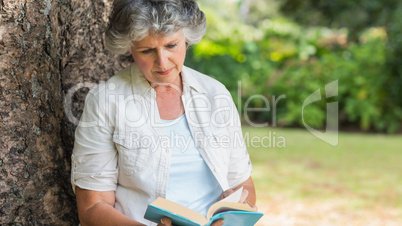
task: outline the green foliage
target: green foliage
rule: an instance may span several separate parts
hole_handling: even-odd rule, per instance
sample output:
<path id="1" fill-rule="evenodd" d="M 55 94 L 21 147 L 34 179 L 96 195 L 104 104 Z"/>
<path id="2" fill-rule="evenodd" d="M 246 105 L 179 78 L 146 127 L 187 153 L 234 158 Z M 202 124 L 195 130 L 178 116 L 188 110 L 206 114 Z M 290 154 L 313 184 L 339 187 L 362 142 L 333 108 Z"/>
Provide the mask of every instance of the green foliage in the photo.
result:
<path id="1" fill-rule="evenodd" d="M 341 125 L 357 125 L 364 130 L 385 131 L 391 133 L 401 129 L 402 113 L 402 96 L 400 88 L 402 84 L 402 70 L 399 72 L 402 53 L 401 33 L 402 22 L 398 21 L 400 26 L 361 29 L 358 42 L 348 42 L 349 30 L 312 26 L 304 27 L 278 14 L 274 17 L 265 16 L 259 21 L 250 15 L 248 24 L 236 16 L 236 4 L 223 1 L 216 2 L 206 1 L 203 10 L 207 14 L 208 26 L 207 34 L 201 43 L 192 47 L 188 53 L 186 65 L 214 77 L 227 86 L 233 96 L 238 108 L 265 108 L 269 106 L 269 110 L 248 112 L 246 116 L 253 122 L 266 122 L 283 126 L 301 126 L 305 124 L 318 129 L 325 127 L 326 119 L 327 103 L 338 101 L 340 121 Z M 324 86 L 335 80 L 339 83 L 338 96 L 326 100 Z M 323 99 L 306 106 L 302 113 L 302 106 L 307 97 L 319 89 Z M 286 96 L 281 101 L 275 102 L 280 96 Z M 226 11 L 215 11 L 221 7 L 225 7 Z"/>
<path id="2" fill-rule="evenodd" d="M 402 3 L 400 3 L 398 7 L 393 11 L 392 18 L 393 23 L 388 26 L 387 33 L 388 39 L 390 40 L 387 44 L 387 67 L 389 70 L 390 75 L 388 79 L 387 87 L 389 87 L 389 92 L 393 101 L 397 102 L 398 106 L 402 106 L 402 63 L 401 65 L 402 59 L 402 17 L 401 19 L 402 11 Z"/>
<path id="3" fill-rule="evenodd" d="M 335 0 L 331 1 L 321 0 L 286 0 L 281 2 L 281 11 L 304 25 L 318 25 L 334 27 L 343 27 L 348 28 L 348 39 L 353 42 L 358 43 L 360 42 L 359 38 L 363 32 L 372 27 L 383 27 L 386 33 L 386 37 L 384 45 L 387 47 L 385 51 L 385 65 L 383 64 L 381 81 L 380 83 L 386 87 L 387 98 L 383 104 L 385 109 L 392 109 L 394 117 L 387 117 L 387 123 L 381 123 L 381 128 L 387 126 L 387 124 L 391 127 L 390 131 L 396 130 L 400 123 L 397 122 L 391 123 L 392 118 L 400 118 L 400 108 L 402 105 L 402 63 L 402 29 L 402 2 L 398 0 L 367 0 L 355 1 Z M 370 120 L 366 116 L 364 121 Z M 310 13 L 306 17 L 306 12 Z M 382 81 L 384 79 L 388 80 L 385 82 Z M 370 111 L 374 114 L 374 110 Z"/>
<path id="4" fill-rule="evenodd" d="M 381 39 L 376 40 L 372 40 L 364 44 L 354 44 L 343 50 L 336 53 L 333 52 L 324 54 L 318 59 L 307 61 L 295 61 L 284 68 L 280 77 L 272 88 L 272 93 L 286 93 L 287 97 L 286 102 L 287 111 L 279 118 L 283 118 L 283 123 L 287 125 L 291 125 L 295 123 L 302 125 L 301 116 L 302 112 L 300 106 L 307 97 L 317 89 L 321 89 L 327 84 L 337 79 L 339 83 L 339 93 L 336 100 L 339 101 L 339 107 L 342 123 L 358 123 L 363 130 L 367 130 L 373 128 L 379 131 L 395 132 L 399 129 L 401 117 L 400 113 L 402 108 L 394 103 L 390 104 L 391 100 L 387 90 L 387 86 L 385 45 Z M 324 100 L 314 105 L 306 107 L 304 113 L 307 117 L 304 118 L 309 125 L 317 127 L 323 127 L 325 122 L 326 106 L 326 101 Z"/>
<path id="5" fill-rule="evenodd" d="M 281 2 L 281 11 L 293 18 L 300 23 L 310 25 L 328 26 L 337 28 L 342 27 L 346 27 L 350 29 L 349 39 L 353 41 L 358 41 L 359 36 L 367 27 L 378 26 L 385 26 L 394 21 L 392 17 L 393 12 L 397 7 L 400 1 L 396 0 L 361 0 L 357 1 L 337 0 L 328 1 L 326 0 L 285 0 Z"/>

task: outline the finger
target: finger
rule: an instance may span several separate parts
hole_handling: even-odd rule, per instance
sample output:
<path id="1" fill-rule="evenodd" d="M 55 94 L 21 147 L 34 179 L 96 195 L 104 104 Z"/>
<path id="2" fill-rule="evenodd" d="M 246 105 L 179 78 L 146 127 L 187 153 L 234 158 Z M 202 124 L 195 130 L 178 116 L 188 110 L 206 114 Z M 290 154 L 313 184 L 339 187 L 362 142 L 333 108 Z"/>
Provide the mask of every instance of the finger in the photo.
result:
<path id="1" fill-rule="evenodd" d="M 158 222 L 158 226 L 171 226 L 172 224 L 171 219 L 167 217 L 163 217 L 159 223 Z"/>
<path id="2" fill-rule="evenodd" d="M 225 191 L 224 191 L 221 197 L 221 199 L 225 198 L 231 194 L 235 192 L 233 191 L 235 190 L 229 189 Z"/>
<path id="3" fill-rule="evenodd" d="M 165 226 L 171 226 L 172 224 L 172 222 L 170 218 L 166 217 L 162 218 L 163 221 Z"/>
<path id="4" fill-rule="evenodd" d="M 220 226 L 224 225 L 224 220 L 223 219 L 219 219 L 215 221 L 210 225 L 213 226 Z"/>
<path id="5" fill-rule="evenodd" d="M 243 189 L 239 202 L 240 203 L 244 203 L 245 202 L 247 197 L 249 193 L 247 189 Z"/>

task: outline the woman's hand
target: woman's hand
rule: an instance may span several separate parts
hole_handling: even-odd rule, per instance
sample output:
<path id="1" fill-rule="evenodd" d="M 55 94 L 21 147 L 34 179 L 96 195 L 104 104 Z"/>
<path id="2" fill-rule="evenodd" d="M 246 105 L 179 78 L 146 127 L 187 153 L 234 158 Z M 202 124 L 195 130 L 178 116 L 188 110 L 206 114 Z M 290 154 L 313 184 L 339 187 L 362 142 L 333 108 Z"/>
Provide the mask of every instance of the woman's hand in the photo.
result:
<path id="1" fill-rule="evenodd" d="M 241 195 L 240 200 L 239 199 L 238 203 L 246 203 L 246 199 L 249 193 L 247 189 L 244 188 Z M 229 190 L 224 191 L 220 198 L 220 200 L 221 200 L 229 196 L 236 191 L 232 189 L 227 189 Z"/>
<path id="2" fill-rule="evenodd" d="M 220 226 L 224 225 L 224 220 L 223 219 L 219 219 L 215 221 L 210 225 L 213 226 Z"/>
<path id="3" fill-rule="evenodd" d="M 172 222 L 170 218 L 166 217 L 163 217 L 160 221 L 157 226 L 172 226 Z"/>
<path id="4" fill-rule="evenodd" d="M 220 198 L 221 199 L 225 198 L 232 194 L 233 193 L 241 187 L 244 187 L 240 198 L 239 203 L 243 203 L 247 204 L 251 207 L 256 210 L 258 210 L 257 206 L 255 204 L 255 190 L 253 182 L 251 178 L 251 176 L 249 179 L 244 182 L 233 189 L 229 189 L 223 192 L 223 193 Z"/>

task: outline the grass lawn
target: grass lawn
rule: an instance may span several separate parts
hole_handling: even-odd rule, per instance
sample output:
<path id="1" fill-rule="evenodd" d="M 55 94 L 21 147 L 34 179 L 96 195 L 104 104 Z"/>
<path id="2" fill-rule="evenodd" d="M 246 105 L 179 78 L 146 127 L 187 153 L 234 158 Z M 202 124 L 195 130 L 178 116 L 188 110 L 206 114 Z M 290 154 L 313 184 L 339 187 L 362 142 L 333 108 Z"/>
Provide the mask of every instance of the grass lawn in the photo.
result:
<path id="1" fill-rule="evenodd" d="M 253 164 L 253 177 L 257 192 L 259 210 L 265 212 L 265 216 L 261 219 L 257 225 L 402 225 L 402 135 L 389 135 L 346 133 L 339 133 L 339 144 L 334 147 L 318 139 L 306 130 L 298 129 L 258 128 L 246 127 L 243 130 Z M 256 142 L 258 137 L 265 137 L 263 142 Z M 250 142 L 254 138 L 254 142 Z"/>

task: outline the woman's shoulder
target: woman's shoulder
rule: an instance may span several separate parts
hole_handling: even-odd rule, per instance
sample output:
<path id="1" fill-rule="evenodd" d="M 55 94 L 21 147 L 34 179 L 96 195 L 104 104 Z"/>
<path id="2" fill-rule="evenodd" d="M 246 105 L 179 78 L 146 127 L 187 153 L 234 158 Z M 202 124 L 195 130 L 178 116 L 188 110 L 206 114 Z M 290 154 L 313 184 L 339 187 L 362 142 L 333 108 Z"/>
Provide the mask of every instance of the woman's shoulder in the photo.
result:
<path id="1" fill-rule="evenodd" d="M 127 88 L 131 88 L 129 87 L 131 77 L 130 76 L 130 67 L 126 67 L 118 72 L 107 80 L 101 82 L 97 85 L 92 88 L 91 89 L 89 93 L 93 95 L 98 96 L 103 93 L 114 94 L 122 93 Z"/>
<path id="2" fill-rule="evenodd" d="M 223 94 L 228 94 L 229 92 L 225 86 L 224 84 L 214 78 L 213 78 L 208 75 L 202 73 L 191 68 L 184 66 L 183 69 L 188 81 L 190 86 L 198 86 L 198 88 L 202 89 L 206 92 L 211 94 L 215 94 L 215 95 L 220 93 Z"/>

